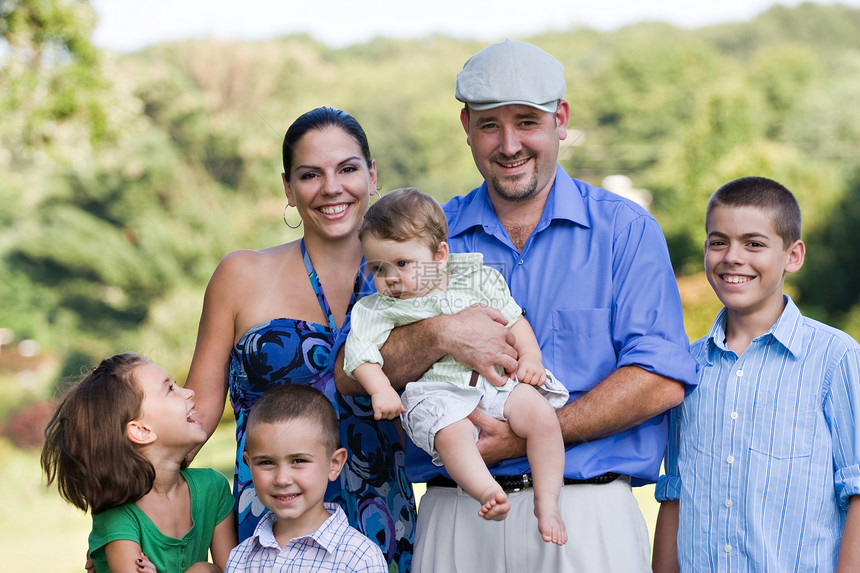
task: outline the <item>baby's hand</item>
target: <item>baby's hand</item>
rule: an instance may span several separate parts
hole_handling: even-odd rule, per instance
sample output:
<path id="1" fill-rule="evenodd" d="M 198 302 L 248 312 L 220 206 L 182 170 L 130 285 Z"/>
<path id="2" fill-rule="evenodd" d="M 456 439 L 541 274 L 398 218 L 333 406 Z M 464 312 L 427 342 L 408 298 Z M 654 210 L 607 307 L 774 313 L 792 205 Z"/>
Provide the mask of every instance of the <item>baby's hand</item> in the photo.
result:
<path id="1" fill-rule="evenodd" d="M 517 376 L 519 382 L 535 386 L 542 386 L 546 380 L 546 370 L 541 363 L 537 363 L 521 360 L 518 365 Z"/>
<path id="2" fill-rule="evenodd" d="M 385 390 L 371 394 L 372 405 L 374 413 L 375 420 L 386 419 L 393 419 L 398 417 L 401 413 L 406 411 L 403 406 L 397 391 L 390 387 Z"/>

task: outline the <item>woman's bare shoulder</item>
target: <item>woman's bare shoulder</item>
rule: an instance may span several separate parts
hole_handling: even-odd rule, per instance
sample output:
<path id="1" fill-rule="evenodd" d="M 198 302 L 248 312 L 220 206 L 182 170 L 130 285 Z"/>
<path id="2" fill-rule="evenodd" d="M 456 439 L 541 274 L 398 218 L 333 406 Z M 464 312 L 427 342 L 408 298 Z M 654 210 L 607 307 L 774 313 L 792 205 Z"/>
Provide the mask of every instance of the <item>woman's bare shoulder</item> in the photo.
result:
<path id="1" fill-rule="evenodd" d="M 279 245 L 259 250 L 242 249 L 233 251 L 225 255 L 219 263 L 213 275 L 213 279 L 219 275 L 236 278 L 254 276 L 260 273 L 267 273 L 270 269 L 287 263 L 294 252 L 298 252 L 298 242 Z"/>

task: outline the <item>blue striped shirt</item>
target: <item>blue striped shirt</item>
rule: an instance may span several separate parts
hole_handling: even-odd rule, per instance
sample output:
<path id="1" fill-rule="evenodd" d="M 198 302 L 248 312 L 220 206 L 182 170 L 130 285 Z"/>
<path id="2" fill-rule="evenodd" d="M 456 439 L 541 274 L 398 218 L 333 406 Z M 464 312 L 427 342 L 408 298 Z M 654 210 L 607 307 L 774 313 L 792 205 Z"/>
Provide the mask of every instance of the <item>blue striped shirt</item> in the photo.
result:
<path id="1" fill-rule="evenodd" d="M 658 500 L 680 499 L 678 555 L 682 571 L 701 572 L 834 571 L 850 497 L 860 492 L 860 346 L 846 333 L 802 316 L 790 297 L 784 296 L 786 306 L 780 318 L 767 333 L 754 339 L 740 357 L 725 346 L 725 308 L 718 316 L 709 334 L 691 345 L 691 352 L 700 365 L 699 385 L 672 414 L 666 474 L 659 479 L 655 495 Z"/>
<path id="2" fill-rule="evenodd" d="M 253 535 L 232 550 L 226 568 L 226 573 L 388 573 L 388 567 L 379 547 L 358 531 L 349 525 L 345 514 L 338 504 L 324 503 L 326 509 L 332 514 L 317 531 L 310 535 L 292 539 L 282 548 L 274 537 L 273 527 L 276 517 L 271 511 L 258 523 Z"/>

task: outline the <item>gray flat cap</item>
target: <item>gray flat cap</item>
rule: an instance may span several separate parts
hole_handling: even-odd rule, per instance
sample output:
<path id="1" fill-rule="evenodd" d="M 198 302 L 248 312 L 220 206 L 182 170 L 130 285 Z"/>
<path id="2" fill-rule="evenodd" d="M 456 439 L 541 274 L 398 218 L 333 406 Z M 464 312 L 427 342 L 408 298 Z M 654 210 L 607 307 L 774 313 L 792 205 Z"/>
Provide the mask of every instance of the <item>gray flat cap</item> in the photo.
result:
<path id="1" fill-rule="evenodd" d="M 563 66 L 555 57 L 535 46 L 524 42 L 506 40 L 488 47 L 469 58 L 457 76 L 455 97 L 475 110 L 484 110 L 511 104 L 527 105 L 551 113 L 556 112 L 558 100 L 563 98 L 566 90 Z"/>

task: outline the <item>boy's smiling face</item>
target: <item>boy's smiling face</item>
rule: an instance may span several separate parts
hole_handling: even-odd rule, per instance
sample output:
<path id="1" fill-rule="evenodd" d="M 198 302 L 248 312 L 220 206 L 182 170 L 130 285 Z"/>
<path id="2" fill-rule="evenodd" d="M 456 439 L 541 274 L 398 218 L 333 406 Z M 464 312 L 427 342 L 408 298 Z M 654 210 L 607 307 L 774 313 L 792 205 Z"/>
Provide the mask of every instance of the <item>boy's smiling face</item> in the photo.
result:
<path id="1" fill-rule="evenodd" d="M 772 316 L 774 323 L 783 310 L 783 285 L 785 273 L 795 273 L 803 264 L 805 248 L 801 240 L 786 248 L 782 238 L 776 233 L 770 213 L 763 209 L 749 206 L 717 206 L 710 214 L 707 220 L 704 264 L 708 280 L 718 297 L 730 312 L 744 316 L 758 315 L 768 319 Z"/>
<path id="2" fill-rule="evenodd" d="M 328 483 L 338 478 L 347 456 L 346 450 L 342 448 L 329 452 L 320 437 L 319 423 L 307 418 L 298 418 L 287 422 L 271 423 L 260 422 L 252 427 L 247 437 L 245 459 L 250 468 L 257 496 L 268 509 L 277 515 L 274 531 L 278 542 L 283 544 L 291 538 L 314 533 L 330 515 L 323 506 L 323 502 Z"/>

